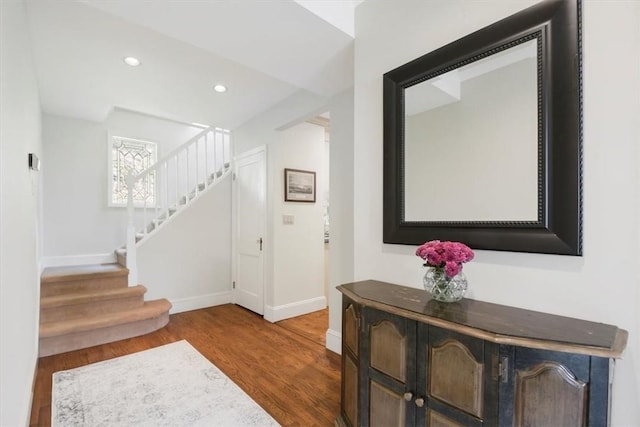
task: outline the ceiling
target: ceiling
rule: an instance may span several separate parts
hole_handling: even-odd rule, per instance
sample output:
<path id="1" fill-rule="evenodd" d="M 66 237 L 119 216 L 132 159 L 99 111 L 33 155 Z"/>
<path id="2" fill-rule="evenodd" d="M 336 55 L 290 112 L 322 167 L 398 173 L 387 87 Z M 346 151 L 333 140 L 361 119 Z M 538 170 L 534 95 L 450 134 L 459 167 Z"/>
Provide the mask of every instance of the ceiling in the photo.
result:
<path id="1" fill-rule="evenodd" d="M 111 0 L 27 0 L 26 5 L 42 108 L 46 113 L 102 122 L 115 107 L 186 122 L 198 122 L 232 129 L 301 90 L 318 97 L 328 97 L 350 87 L 353 82 L 353 22 L 353 9 L 361 0 L 323 2 L 340 6 L 331 9 L 314 7 L 312 1 L 272 0 Z M 135 56 L 143 63 L 137 67 L 129 67 L 123 63 L 124 56 Z M 214 92 L 211 87 L 222 82 L 229 90 L 222 94 Z"/>

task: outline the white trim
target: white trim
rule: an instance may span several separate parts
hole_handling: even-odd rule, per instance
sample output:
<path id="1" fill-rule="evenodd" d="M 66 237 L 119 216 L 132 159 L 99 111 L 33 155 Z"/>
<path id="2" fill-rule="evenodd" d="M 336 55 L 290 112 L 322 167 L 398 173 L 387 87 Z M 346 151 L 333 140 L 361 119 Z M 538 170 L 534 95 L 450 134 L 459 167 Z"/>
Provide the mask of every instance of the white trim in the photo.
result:
<path id="1" fill-rule="evenodd" d="M 81 255 L 63 256 L 43 257 L 41 260 L 41 265 L 42 269 L 49 267 L 69 266 L 78 265 L 108 264 L 117 262 L 115 252 L 109 253 Z"/>
<path id="2" fill-rule="evenodd" d="M 323 296 L 297 302 L 274 307 L 265 305 L 264 319 L 273 323 L 282 320 L 310 313 L 324 309 L 327 307 L 327 302 L 326 297 Z"/>
<path id="3" fill-rule="evenodd" d="M 223 292 L 201 295 L 200 296 L 170 300 L 172 307 L 169 314 L 174 314 L 199 309 L 206 308 L 219 305 L 231 303 L 232 299 L 232 291 L 225 291 Z"/>
<path id="4" fill-rule="evenodd" d="M 335 331 L 329 328 L 326 333 L 326 347 L 327 349 L 341 355 L 342 336 L 340 332 Z"/>

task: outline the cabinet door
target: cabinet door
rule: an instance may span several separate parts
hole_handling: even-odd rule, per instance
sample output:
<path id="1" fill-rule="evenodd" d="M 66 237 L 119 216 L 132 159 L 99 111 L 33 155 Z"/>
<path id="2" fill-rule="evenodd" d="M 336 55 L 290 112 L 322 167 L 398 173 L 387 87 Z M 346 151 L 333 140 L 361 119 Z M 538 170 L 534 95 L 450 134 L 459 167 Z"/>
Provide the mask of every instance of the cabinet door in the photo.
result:
<path id="1" fill-rule="evenodd" d="M 394 426 L 413 425 L 415 412 L 413 401 L 413 392 L 415 384 L 415 334 L 416 322 L 388 313 L 366 307 L 364 316 L 365 322 L 362 351 L 363 367 L 360 390 L 362 401 L 361 411 L 362 425 L 390 427 Z"/>
<path id="2" fill-rule="evenodd" d="M 472 338 L 455 332 L 424 324 L 418 324 L 417 371 L 418 393 L 426 398 L 426 405 L 417 413 L 417 425 L 425 425 L 433 427 L 465 427 L 497 424 L 497 404 L 498 382 L 497 373 L 492 366 L 498 359 L 498 346 L 476 338 Z"/>
<path id="3" fill-rule="evenodd" d="M 361 307 L 346 297 L 343 297 L 342 348 L 342 378 L 341 401 L 341 420 L 348 426 L 358 426 L 360 421 L 358 408 L 359 396 L 359 375 L 360 353 L 360 341 Z"/>
<path id="4" fill-rule="evenodd" d="M 509 382 L 512 395 L 512 414 L 505 414 L 503 425 L 524 426 L 551 425 L 560 425 L 564 427 L 575 427 L 607 425 L 609 360 L 590 356 L 517 347 L 513 350 L 514 358 L 513 379 Z M 509 422 L 509 416 L 514 420 Z"/>

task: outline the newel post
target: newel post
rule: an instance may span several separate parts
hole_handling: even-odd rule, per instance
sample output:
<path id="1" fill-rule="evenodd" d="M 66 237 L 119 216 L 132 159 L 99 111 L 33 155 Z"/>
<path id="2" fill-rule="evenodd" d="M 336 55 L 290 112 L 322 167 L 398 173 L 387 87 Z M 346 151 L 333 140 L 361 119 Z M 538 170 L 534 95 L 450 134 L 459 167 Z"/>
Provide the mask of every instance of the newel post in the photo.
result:
<path id="1" fill-rule="evenodd" d="M 134 212 L 133 193 L 131 190 L 134 185 L 134 174 L 133 170 L 129 170 L 127 177 L 127 210 L 128 220 L 126 246 L 126 266 L 129 271 L 128 282 L 129 286 L 137 285 L 138 281 L 137 274 L 136 246 Z"/>

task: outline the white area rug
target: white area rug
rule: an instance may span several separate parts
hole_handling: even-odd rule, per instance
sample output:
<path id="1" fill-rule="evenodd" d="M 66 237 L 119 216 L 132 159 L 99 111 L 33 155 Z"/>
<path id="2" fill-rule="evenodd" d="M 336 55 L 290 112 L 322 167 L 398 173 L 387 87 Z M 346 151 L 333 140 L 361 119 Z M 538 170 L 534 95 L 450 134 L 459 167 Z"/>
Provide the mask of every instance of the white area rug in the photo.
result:
<path id="1" fill-rule="evenodd" d="M 52 409 L 52 427 L 87 426 L 172 426 L 278 426 L 274 419 L 234 383 L 187 342 L 183 340 L 141 352 L 53 374 Z"/>

